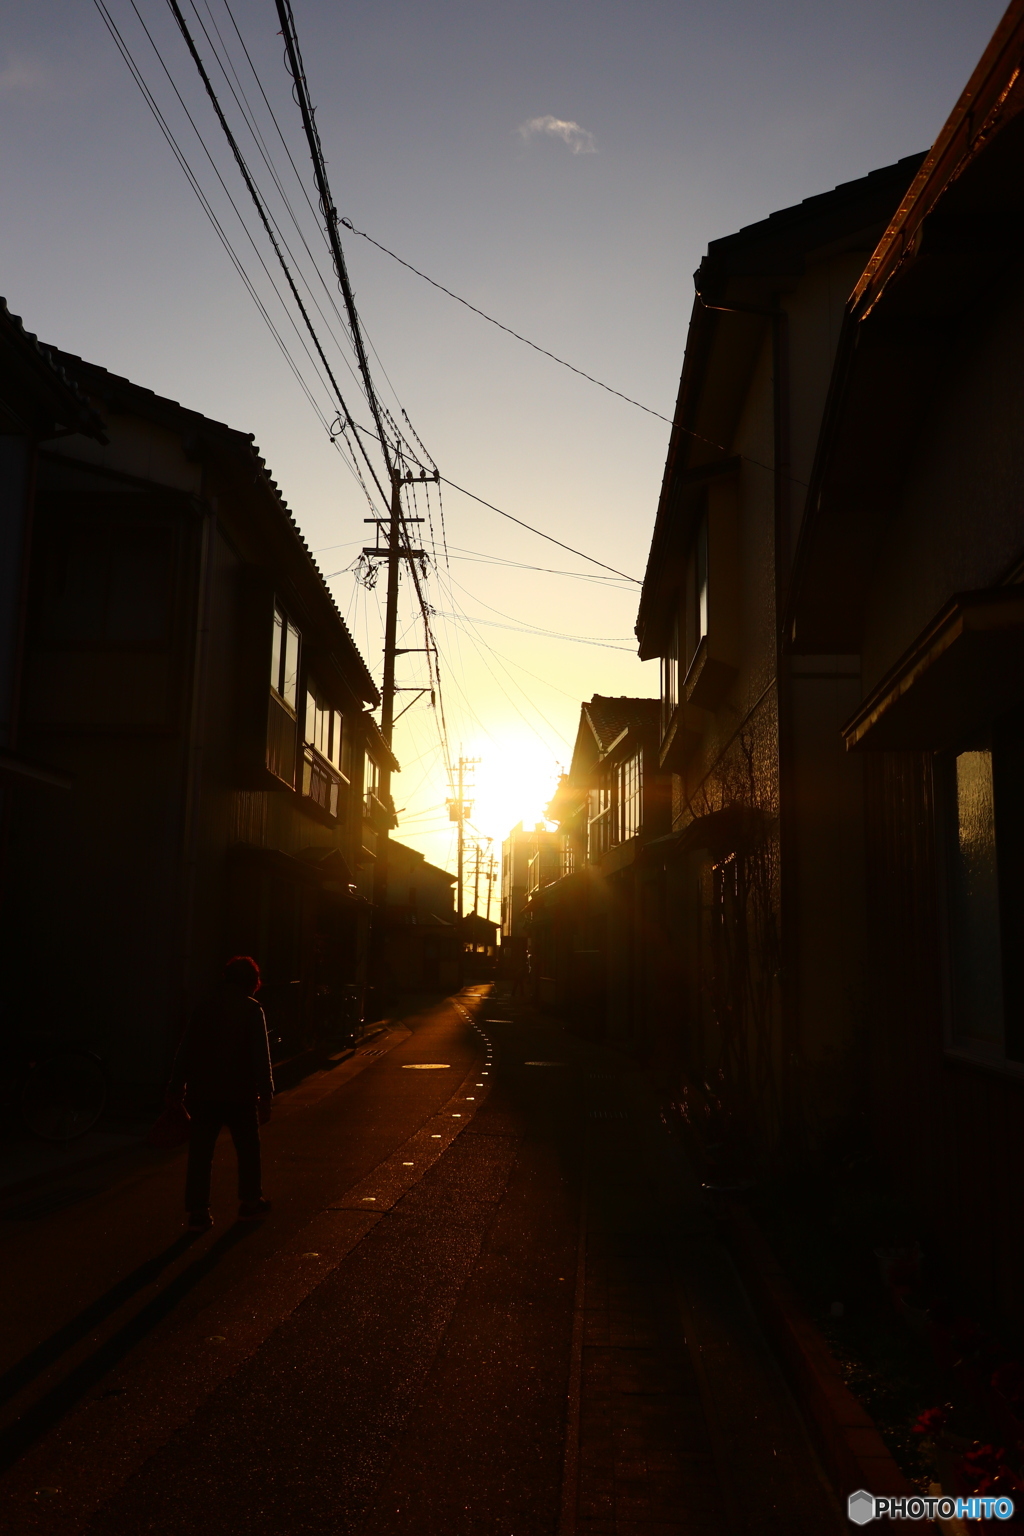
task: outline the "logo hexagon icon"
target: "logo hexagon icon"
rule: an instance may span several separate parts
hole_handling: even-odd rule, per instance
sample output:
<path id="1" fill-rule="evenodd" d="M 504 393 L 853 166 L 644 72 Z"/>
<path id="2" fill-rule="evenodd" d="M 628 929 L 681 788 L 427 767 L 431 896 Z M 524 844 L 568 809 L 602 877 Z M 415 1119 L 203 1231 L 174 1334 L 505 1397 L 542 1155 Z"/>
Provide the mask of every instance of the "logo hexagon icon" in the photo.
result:
<path id="1" fill-rule="evenodd" d="M 865 1490 L 861 1489 L 851 1494 L 848 1499 L 848 1517 L 855 1525 L 863 1525 L 875 1519 L 875 1503 L 874 1496 Z"/>

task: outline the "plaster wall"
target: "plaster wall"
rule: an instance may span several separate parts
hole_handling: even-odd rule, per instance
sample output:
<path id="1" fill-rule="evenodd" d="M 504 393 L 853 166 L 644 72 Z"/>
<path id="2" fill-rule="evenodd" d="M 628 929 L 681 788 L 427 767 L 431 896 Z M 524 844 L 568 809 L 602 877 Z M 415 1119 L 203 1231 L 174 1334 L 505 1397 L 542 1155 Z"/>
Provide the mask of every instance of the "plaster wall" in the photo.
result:
<path id="1" fill-rule="evenodd" d="M 958 336 L 934 385 L 934 405 L 915 444 L 909 444 L 906 478 L 879 553 L 866 601 L 864 643 L 864 688 L 868 693 L 954 593 L 989 586 L 1003 580 L 1024 555 L 1024 420 L 1021 415 L 1021 336 L 1024 331 L 1024 286 L 1019 277 L 961 318 Z"/>

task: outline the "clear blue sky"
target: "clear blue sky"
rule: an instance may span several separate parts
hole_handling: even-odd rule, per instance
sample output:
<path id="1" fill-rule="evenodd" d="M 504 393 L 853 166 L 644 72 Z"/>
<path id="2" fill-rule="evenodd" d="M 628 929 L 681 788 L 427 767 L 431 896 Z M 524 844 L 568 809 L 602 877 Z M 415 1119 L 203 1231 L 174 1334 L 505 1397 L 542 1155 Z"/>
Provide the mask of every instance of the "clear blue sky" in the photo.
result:
<path id="1" fill-rule="evenodd" d="M 292 0 L 339 212 L 475 304 L 665 415 L 671 415 L 692 298 L 692 274 L 709 240 L 928 145 L 940 128 L 1004 9 L 998 0 L 779 0 L 769 5 L 742 0 L 592 0 L 588 3 Z M 233 271 L 89 0 L 36 0 L 7 10 L 0 52 L 1 290 L 32 331 L 255 436 L 314 548 L 367 659 L 380 676 L 378 605 L 343 572 L 363 540 L 366 509 Z M 360 310 L 398 396 L 446 475 L 515 514 L 634 576 L 643 572 L 669 429 L 507 339 L 351 235 L 346 244 Z M 519 815 L 538 816 L 558 762 L 568 762 L 581 700 L 594 692 L 654 694 L 658 679 L 630 653 L 635 591 L 453 558 L 453 588 L 433 591 L 439 609 L 473 618 L 440 618 L 452 743 L 481 758 L 479 823 L 497 839 Z M 430 710 L 416 705 L 399 727 L 397 750 L 409 767 L 396 786 L 397 803 L 411 808 L 400 834 L 443 864 L 450 854 L 443 767 Z M 450 491 L 444 503 L 451 546 L 560 570 L 588 567 Z M 304 177 L 308 162 L 289 94 L 272 0 L 233 0 L 233 12 Z M 240 203 L 243 195 L 163 0 L 135 0 Z M 220 212 L 228 208 L 127 0 L 107 0 Z M 605 639 L 602 647 L 514 632 L 510 623 Z M 259 269 L 229 209 L 223 215 L 248 269 Z M 233 41 L 223 0 L 196 1 Z"/>

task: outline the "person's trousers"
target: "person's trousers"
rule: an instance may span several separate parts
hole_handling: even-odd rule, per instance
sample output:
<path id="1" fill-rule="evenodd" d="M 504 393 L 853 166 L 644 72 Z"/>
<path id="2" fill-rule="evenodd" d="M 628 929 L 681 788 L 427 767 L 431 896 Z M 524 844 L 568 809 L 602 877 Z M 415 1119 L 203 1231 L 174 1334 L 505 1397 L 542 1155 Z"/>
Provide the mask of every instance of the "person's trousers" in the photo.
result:
<path id="1" fill-rule="evenodd" d="M 237 1155 L 239 1200 L 243 1202 L 257 1201 L 262 1197 L 260 1135 L 256 1101 L 246 1102 L 208 1102 L 189 1105 L 191 1117 L 185 1199 L 186 1209 L 191 1212 L 204 1210 L 209 1206 L 212 1162 L 216 1142 L 222 1128 L 229 1129 Z"/>

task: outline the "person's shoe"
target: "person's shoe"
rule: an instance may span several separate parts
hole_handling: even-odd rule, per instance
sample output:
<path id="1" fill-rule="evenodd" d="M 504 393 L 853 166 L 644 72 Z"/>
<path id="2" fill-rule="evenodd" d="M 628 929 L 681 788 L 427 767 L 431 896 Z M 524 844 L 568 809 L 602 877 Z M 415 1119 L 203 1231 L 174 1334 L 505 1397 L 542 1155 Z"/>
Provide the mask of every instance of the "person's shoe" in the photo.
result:
<path id="1" fill-rule="evenodd" d="M 271 1211 L 271 1202 L 267 1199 L 262 1197 L 255 1201 L 242 1202 L 239 1207 L 238 1220 L 243 1221 L 259 1220 Z"/>
<path id="2" fill-rule="evenodd" d="M 209 1209 L 190 1212 L 188 1216 L 187 1230 L 191 1232 L 204 1232 L 210 1230 L 214 1224 L 212 1215 Z"/>

